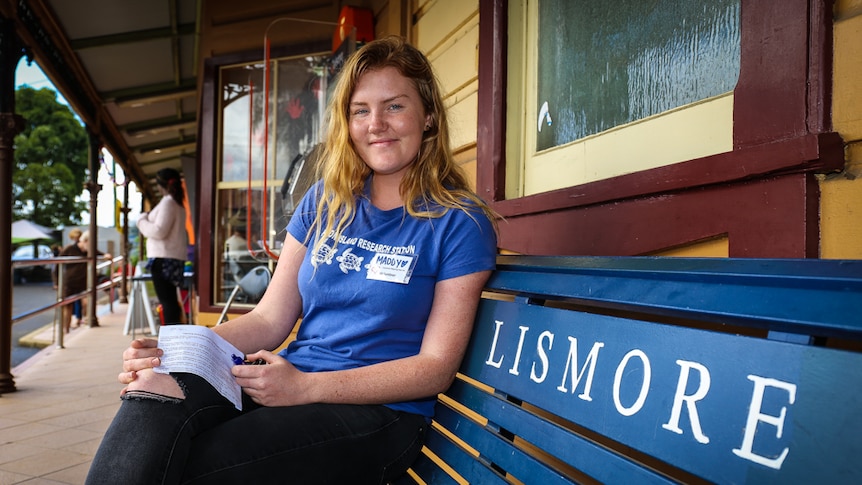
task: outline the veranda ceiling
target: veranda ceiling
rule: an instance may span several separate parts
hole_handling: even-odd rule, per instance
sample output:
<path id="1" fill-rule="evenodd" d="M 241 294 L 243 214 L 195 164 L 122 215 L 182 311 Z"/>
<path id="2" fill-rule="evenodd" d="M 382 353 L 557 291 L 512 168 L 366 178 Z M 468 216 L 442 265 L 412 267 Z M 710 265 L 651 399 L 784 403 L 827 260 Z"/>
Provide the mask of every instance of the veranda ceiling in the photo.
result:
<path id="1" fill-rule="evenodd" d="M 15 22 L 15 30 L 24 47 L 74 109 L 149 199 L 154 195 L 153 180 L 157 171 L 165 167 L 172 167 L 183 172 L 183 158 L 194 161 L 198 150 L 197 127 L 199 102 L 198 93 L 201 84 L 200 33 L 204 0 L 0 0 L 0 14 Z M 330 21 L 336 21 L 328 12 L 337 11 L 337 2 L 322 0 L 265 0 L 238 5 L 217 0 L 207 0 L 207 7 L 221 12 L 219 19 L 206 19 L 209 24 L 232 22 L 239 17 L 244 23 L 282 13 L 298 17 L 319 14 L 323 8 Z"/>

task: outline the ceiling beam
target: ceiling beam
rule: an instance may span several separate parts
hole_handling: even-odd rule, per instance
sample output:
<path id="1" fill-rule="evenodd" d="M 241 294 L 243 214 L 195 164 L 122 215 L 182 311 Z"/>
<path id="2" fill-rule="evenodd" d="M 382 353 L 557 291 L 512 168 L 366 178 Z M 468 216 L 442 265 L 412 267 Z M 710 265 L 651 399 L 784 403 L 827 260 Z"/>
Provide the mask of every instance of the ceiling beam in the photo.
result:
<path id="1" fill-rule="evenodd" d="M 196 136 L 189 136 L 187 137 L 179 138 L 146 144 L 132 147 L 132 149 L 142 154 L 153 153 L 161 153 L 167 151 L 173 151 L 189 149 L 195 150 L 196 146 Z"/>
<path id="2" fill-rule="evenodd" d="M 151 29 L 100 36 L 70 40 L 70 45 L 73 50 L 81 50 L 93 48 L 104 47 L 120 44 L 134 43 L 167 38 L 174 38 L 178 36 L 189 35 L 195 35 L 196 24 L 183 24 L 177 25 L 176 29 L 169 27 Z"/>
<path id="3" fill-rule="evenodd" d="M 125 131 L 128 135 L 133 137 L 144 134 L 155 134 L 167 131 L 173 131 L 188 128 L 194 128 L 196 125 L 196 114 L 192 113 L 188 113 L 178 117 L 165 117 L 157 119 L 153 119 L 119 126 L 120 130 Z"/>
<path id="4" fill-rule="evenodd" d="M 131 88 L 101 92 L 101 96 L 105 103 L 113 102 L 122 107 L 133 107 L 141 105 L 151 104 L 157 102 L 168 101 L 195 96 L 196 94 L 197 81 L 193 77 L 180 81 L 179 85 L 173 82 L 169 82 Z"/>
<path id="5" fill-rule="evenodd" d="M 141 167 L 149 167 L 166 164 L 170 164 L 180 159 L 184 154 L 178 154 L 174 155 L 170 155 L 162 158 L 150 160 L 145 162 L 141 162 Z M 151 177 L 155 177 L 155 173 Z"/>

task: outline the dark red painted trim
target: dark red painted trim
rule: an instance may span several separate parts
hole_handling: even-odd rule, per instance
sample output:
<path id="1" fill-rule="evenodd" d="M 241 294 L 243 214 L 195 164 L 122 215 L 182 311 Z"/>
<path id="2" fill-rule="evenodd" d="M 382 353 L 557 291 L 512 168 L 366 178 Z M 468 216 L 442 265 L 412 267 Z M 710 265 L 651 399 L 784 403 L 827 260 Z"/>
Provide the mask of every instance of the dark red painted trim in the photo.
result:
<path id="1" fill-rule="evenodd" d="M 657 168 L 516 199 L 497 200 L 493 208 L 502 216 L 512 216 L 571 207 L 583 207 L 595 204 L 678 191 L 710 185 L 743 181 L 774 174 L 811 171 L 824 172 L 840 170 L 844 162 L 842 141 L 834 132 L 818 135 L 808 135 L 692 160 L 664 167 Z"/>
<path id="2" fill-rule="evenodd" d="M 504 2 L 500 0 L 480 1 L 479 50 L 478 99 L 479 110 L 477 140 L 477 153 L 481 161 L 477 166 L 477 187 L 478 195 L 487 201 L 503 200 L 505 196 L 505 121 L 506 105 L 505 80 L 507 64 L 507 29 L 497 27 L 507 25 L 507 14 Z"/>
<path id="3" fill-rule="evenodd" d="M 537 195 L 505 200 L 505 105 L 507 0 L 480 1 L 480 44 L 477 152 L 477 191 L 509 222 L 500 224 L 502 248 L 529 254 L 640 254 L 723 234 L 730 236 L 730 256 L 818 257 L 819 195 L 812 173 L 840 170 L 844 164 L 843 145 L 837 134 L 829 133 L 832 12 L 818 0 L 742 0 L 741 72 L 734 99 L 734 151 Z M 763 199 L 756 193 L 736 187 L 759 187 L 758 179 L 772 192 L 774 180 L 797 179 L 793 195 L 782 189 L 780 198 Z M 708 211 L 714 205 L 745 210 L 739 213 Z M 771 237 L 759 237 L 764 226 L 780 232 Z M 757 201 L 781 205 L 757 212 Z M 638 224 L 644 215 L 664 223 Z M 714 223 L 696 223 L 700 219 L 716 217 Z M 732 204 L 713 194 L 733 197 Z M 752 218 L 752 210 L 762 215 Z"/>
<path id="4" fill-rule="evenodd" d="M 739 81 L 734 92 L 734 144 L 735 148 L 751 146 L 806 134 L 808 56 L 808 0 L 742 0 L 741 17 L 741 57 Z"/>
<path id="5" fill-rule="evenodd" d="M 209 58 L 204 64 L 204 73 L 201 93 L 198 141 L 200 139 L 198 167 L 198 196 L 200 200 L 199 226 L 196 274 L 199 299 L 199 311 L 204 313 L 221 311 L 213 305 L 213 269 L 211 263 L 215 250 L 212 224 L 215 199 L 215 170 L 217 130 L 218 96 L 217 88 L 218 66 Z"/>
<path id="6" fill-rule="evenodd" d="M 833 84 L 833 5 L 833 1 L 810 0 L 811 10 L 809 69 L 808 83 L 809 87 L 808 124 L 808 131 L 814 133 L 827 132 L 832 130 L 831 116 L 832 104 L 832 97 L 831 88 Z"/>
<path id="7" fill-rule="evenodd" d="M 538 212 L 522 216 L 508 217 L 499 224 L 501 236 L 498 244 L 503 248 L 517 248 L 518 252 L 535 255 L 642 255 L 656 250 L 723 236 L 729 237 L 729 255 L 736 257 L 804 258 L 816 256 L 817 210 L 809 205 L 812 190 L 818 190 L 813 175 L 793 174 L 768 179 L 716 186 L 556 211 Z"/>

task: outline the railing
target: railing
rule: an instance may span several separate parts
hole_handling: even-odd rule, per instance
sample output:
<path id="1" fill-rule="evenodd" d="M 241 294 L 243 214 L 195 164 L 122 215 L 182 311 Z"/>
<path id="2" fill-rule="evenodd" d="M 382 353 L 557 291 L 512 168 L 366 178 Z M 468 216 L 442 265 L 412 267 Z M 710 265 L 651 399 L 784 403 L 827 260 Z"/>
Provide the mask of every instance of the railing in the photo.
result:
<path id="1" fill-rule="evenodd" d="M 51 310 L 55 311 L 54 325 L 55 331 L 55 339 L 58 347 L 63 348 L 64 332 L 62 326 L 62 319 L 58 313 L 62 306 L 84 299 L 91 294 L 93 288 L 89 287 L 83 292 L 68 296 L 63 299 L 63 274 L 65 265 L 73 263 L 88 263 L 91 259 L 84 257 L 64 256 L 44 259 L 17 260 L 12 262 L 13 270 L 18 267 L 39 266 L 50 264 L 58 264 L 57 277 L 57 298 L 53 303 L 28 311 L 19 315 L 13 315 L 11 323 L 15 323 L 45 312 Z M 114 299 L 113 291 L 115 287 L 121 287 L 126 274 L 115 274 L 115 267 L 123 268 L 124 256 L 118 256 L 111 259 L 98 263 L 96 267 L 96 274 L 101 273 L 105 268 L 109 268 L 109 279 L 96 283 L 96 291 L 108 291 L 112 294 L 109 300 L 109 307 L 112 312 Z"/>

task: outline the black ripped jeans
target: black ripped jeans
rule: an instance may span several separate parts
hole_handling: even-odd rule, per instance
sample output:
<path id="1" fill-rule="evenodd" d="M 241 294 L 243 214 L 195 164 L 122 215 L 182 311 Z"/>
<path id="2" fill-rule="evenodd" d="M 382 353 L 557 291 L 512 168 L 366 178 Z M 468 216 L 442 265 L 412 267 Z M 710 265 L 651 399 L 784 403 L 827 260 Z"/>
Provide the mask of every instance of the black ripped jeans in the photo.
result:
<path id="1" fill-rule="evenodd" d="M 355 484 L 380 484 L 395 479 L 406 470 L 420 451 L 428 425 L 425 417 L 393 410 L 381 405 L 345 405 L 315 404 L 286 407 L 265 407 L 257 405 L 244 396 L 243 411 L 239 411 L 200 377 L 189 374 L 174 374 L 187 397 L 183 400 L 138 392 L 127 393 L 118 412 L 106 433 L 90 468 L 86 484 L 234 484 L 238 483 Z"/>

